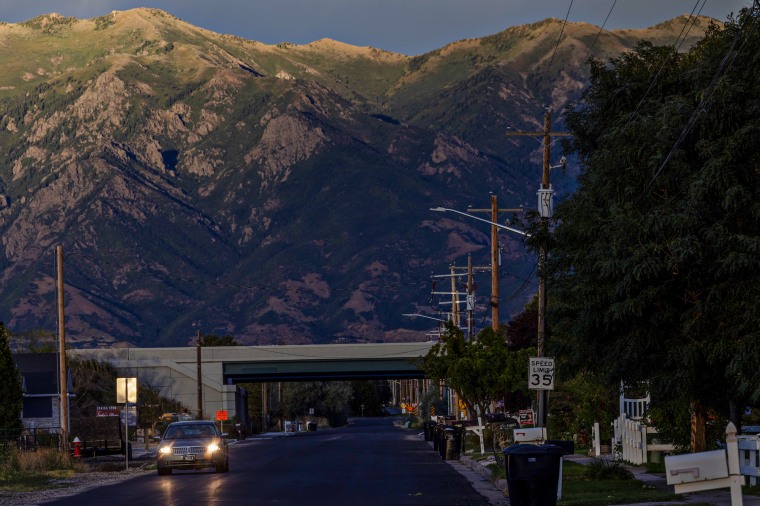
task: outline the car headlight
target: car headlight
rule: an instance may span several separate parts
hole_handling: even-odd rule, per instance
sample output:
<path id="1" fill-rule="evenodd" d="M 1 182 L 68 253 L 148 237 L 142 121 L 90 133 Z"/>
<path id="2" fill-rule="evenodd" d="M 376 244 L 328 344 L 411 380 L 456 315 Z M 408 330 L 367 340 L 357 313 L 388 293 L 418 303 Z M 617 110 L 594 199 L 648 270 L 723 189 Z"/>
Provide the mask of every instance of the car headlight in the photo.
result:
<path id="1" fill-rule="evenodd" d="M 167 454 L 171 453 L 171 447 L 169 446 L 163 446 L 159 448 L 159 452 L 162 454 Z"/>
<path id="2" fill-rule="evenodd" d="M 211 443 L 212 444 L 208 445 L 207 450 L 209 453 L 217 452 L 215 451 L 219 450 L 219 446 L 215 443 Z"/>

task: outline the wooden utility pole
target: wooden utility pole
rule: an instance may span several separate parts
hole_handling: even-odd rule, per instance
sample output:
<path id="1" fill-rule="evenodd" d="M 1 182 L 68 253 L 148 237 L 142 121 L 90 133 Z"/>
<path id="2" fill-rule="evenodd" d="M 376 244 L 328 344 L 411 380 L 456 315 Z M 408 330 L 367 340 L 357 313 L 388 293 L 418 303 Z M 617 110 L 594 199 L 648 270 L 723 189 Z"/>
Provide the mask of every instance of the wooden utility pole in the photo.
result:
<path id="1" fill-rule="evenodd" d="M 453 263 L 450 267 L 451 281 L 452 313 L 452 321 L 455 327 L 460 327 L 459 306 L 458 289 L 456 279 L 456 267 Z"/>
<path id="2" fill-rule="evenodd" d="M 64 454 L 68 454 L 69 448 L 68 438 L 69 420 L 67 381 L 68 376 L 66 364 L 65 343 L 64 300 L 63 273 L 63 259 L 62 246 L 58 245 L 56 253 L 57 265 L 57 279 L 58 285 L 57 289 L 58 301 L 59 346 L 59 369 L 60 397 L 61 443 L 61 448 Z"/>
<path id="3" fill-rule="evenodd" d="M 548 221 L 553 211 L 553 192 L 550 181 L 550 149 L 552 136 L 570 136 L 568 132 L 551 132 L 551 111 L 547 106 L 544 117 L 544 128 L 542 132 L 507 132 L 506 136 L 543 136 L 543 164 L 541 188 L 538 193 L 539 199 L 539 209 L 542 219 L 542 226 L 544 230 L 548 230 Z M 538 319 L 537 344 L 537 357 L 544 357 L 545 323 L 546 299 L 545 280 L 545 265 L 547 253 L 546 247 L 543 243 L 540 248 L 539 259 Z M 544 390 L 538 390 L 538 427 L 546 427 L 546 398 Z M 564 160 L 561 165 L 564 171 Z"/>
<path id="4" fill-rule="evenodd" d="M 202 360 L 201 343 L 200 322 L 197 322 L 197 343 L 196 347 L 197 351 L 197 401 L 198 409 L 197 420 L 203 420 L 203 406 L 202 383 L 203 376 L 202 375 Z"/>
<path id="5" fill-rule="evenodd" d="M 491 298 L 492 320 L 492 329 L 498 330 L 500 318 L 499 313 L 499 253 L 498 232 L 499 228 L 496 224 L 498 221 L 498 216 L 500 212 L 511 212 L 515 213 L 522 212 L 524 209 L 498 209 L 497 195 L 491 195 L 491 209 L 469 209 L 466 211 L 470 213 L 483 212 L 490 213 L 491 229 Z"/>

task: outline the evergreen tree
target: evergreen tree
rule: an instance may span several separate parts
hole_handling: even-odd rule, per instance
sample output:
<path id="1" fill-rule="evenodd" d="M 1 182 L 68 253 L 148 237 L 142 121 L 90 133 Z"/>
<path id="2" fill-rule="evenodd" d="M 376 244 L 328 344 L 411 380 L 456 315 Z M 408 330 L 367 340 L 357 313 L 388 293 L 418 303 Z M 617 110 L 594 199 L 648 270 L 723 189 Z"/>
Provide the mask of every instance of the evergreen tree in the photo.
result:
<path id="1" fill-rule="evenodd" d="M 21 413 L 23 405 L 23 395 L 21 375 L 12 358 L 9 341 L 9 335 L 3 323 L 0 321 L 0 429 L 7 429 L 16 430 L 22 428 Z"/>

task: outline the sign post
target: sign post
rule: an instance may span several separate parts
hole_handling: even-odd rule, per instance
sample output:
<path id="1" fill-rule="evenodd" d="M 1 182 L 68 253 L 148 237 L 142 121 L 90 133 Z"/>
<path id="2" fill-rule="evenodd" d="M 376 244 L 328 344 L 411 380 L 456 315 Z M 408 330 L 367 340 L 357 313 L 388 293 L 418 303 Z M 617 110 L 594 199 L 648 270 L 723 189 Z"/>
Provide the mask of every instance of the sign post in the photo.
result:
<path id="1" fill-rule="evenodd" d="M 128 438 L 129 422 L 129 403 L 137 404 L 137 378 L 116 378 L 116 389 L 117 403 L 124 403 L 124 422 L 125 430 L 124 437 L 125 459 L 126 469 L 129 470 L 129 442 Z"/>
<path id="2" fill-rule="evenodd" d="M 228 419 L 228 410 L 217 410 L 216 413 L 216 420 L 221 422 L 220 423 L 220 430 L 223 434 L 223 422 Z"/>

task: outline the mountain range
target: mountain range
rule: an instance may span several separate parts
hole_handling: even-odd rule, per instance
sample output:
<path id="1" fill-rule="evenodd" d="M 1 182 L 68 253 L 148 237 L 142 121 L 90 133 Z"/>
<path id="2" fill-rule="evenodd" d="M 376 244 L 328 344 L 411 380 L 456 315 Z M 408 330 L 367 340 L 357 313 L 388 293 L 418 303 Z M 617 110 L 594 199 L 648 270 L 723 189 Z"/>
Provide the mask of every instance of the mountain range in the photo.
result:
<path id="1" fill-rule="evenodd" d="M 83 20 L 51 14 L 14 24 L 0 22 L 0 319 L 14 332 L 57 328 L 55 246 L 63 246 L 66 336 L 71 346 L 163 346 L 191 344 L 196 332 L 233 335 L 240 344 L 358 342 L 426 340 L 431 321 L 403 314 L 441 315 L 446 297 L 431 296 L 431 275 L 449 274 L 452 265 L 490 265 L 490 226 L 453 215 L 430 212 L 430 207 L 487 208 L 494 193 L 501 208 L 534 209 L 541 176 L 541 146 L 531 137 L 507 137 L 508 130 L 541 131 L 545 107 L 553 110 L 553 129 L 562 129 L 561 111 L 578 99 L 588 81 L 588 58 L 610 59 L 642 42 L 694 45 L 713 19 L 679 17 L 643 30 L 604 31 L 593 25 L 549 19 L 482 38 L 457 41 L 429 53 L 413 57 L 324 39 L 304 45 L 271 45 L 203 30 L 160 10 L 141 8 Z M 520 236 L 500 233 L 500 319 L 518 314 L 535 292 L 535 254 L 526 251 Z M 490 273 L 479 272 L 475 313 L 477 326 L 490 325 Z M 572 191 L 577 168 L 570 159 L 567 174 L 552 174 L 558 199 Z M 519 223 L 520 213 L 504 213 L 499 219 Z"/>

